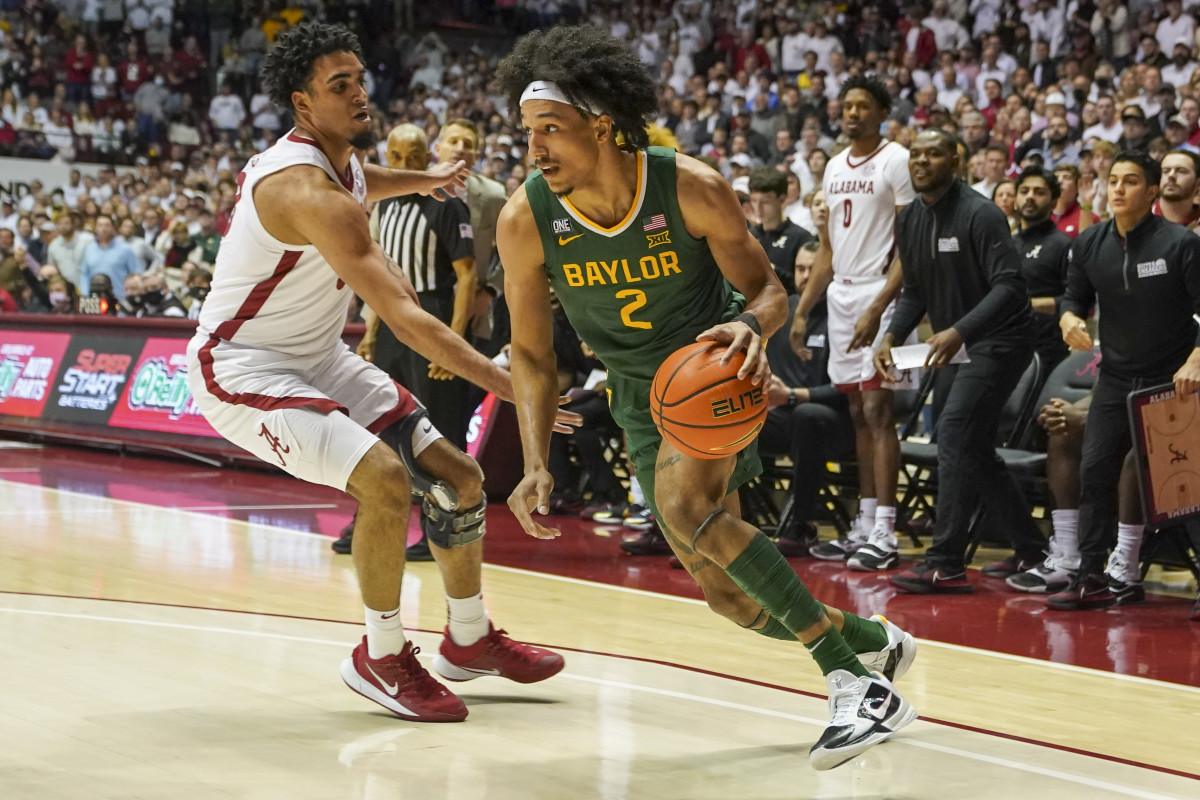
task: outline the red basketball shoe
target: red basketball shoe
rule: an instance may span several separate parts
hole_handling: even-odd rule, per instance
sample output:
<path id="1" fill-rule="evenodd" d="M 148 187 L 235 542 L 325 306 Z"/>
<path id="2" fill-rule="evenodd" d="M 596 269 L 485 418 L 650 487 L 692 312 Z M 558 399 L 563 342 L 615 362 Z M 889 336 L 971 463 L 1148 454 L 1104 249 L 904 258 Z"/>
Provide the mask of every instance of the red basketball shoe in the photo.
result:
<path id="1" fill-rule="evenodd" d="M 416 658 L 419 648 L 408 642 L 400 654 L 387 656 L 377 660 L 369 658 L 365 638 L 354 650 L 351 657 L 343 661 L 340 669 L 343 680 L 352 690 L 384 707 L 403 719 L 424 722 L 457 722 L 466 719 L 468 710 L 464 703 L 429 674 Z"/>
<path id="2" fill-rule="evenodd" d="M 523 644 L 509 638 L 504 630 L 498 630 L 489 624 L 489 634 L 470 646 L 460 646 L 454 643 L 447 627 L 440 649 L 440 655 L 434 659 L 433 668 L 448 681 L 466 681 L 485 676 L 501 676 L 519 683 L 534 683 L 551 677 L 564 667 L 564 658 L 552 651 Z"/>

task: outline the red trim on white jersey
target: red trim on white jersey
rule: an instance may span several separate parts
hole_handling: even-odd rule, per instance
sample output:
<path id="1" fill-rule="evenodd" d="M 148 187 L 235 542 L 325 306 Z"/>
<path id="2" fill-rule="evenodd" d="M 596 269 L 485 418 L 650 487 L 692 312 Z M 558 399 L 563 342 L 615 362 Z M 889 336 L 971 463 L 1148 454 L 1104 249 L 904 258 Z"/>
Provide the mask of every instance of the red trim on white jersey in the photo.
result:
<path id="1" fill-rule="evenodd" d="M 215 376 L 213 350 L 222 341 L 230 341 L 245 322 L 255 317 L 283 278 L 294 268 L 302 253 L 298 251 L 286 251 L 280 259 L 272 275 L 267 279 L 255 285 L 242 304 L 234 318 L 221 323 L 200 350 L 197 355 L 207 390 L 220 401 L 233 405 L 244 405 L 266 411 L 287 408 L 311 407 L 322 413 L 330 413 L 334 411 L 349 412 L 344 406 L 329 398 L 291 397 L 278 397 L 253 393 L 230 394 L 220 386 Z"/>
<path id="2" fill-rule="evenodd" d="M 847 165 L 852 169 L 856 169 L 864 165 L 871 160 L 882 151 L 891 141 L 884 139 L 876 149 L 857 164 L 853 163 L 851 154 L 847 150 L 846 161 Z"/>
<path id="3" fill-rule="evenodd" d="M 367 427 L 368 432 L 378 435 L 396 422 L 412 413 L 417 408 L 417 404 L 411 393 L 404 387 L 397 383 L 393 382 L 400 398 L 395 407 L 382 415 Z"/>

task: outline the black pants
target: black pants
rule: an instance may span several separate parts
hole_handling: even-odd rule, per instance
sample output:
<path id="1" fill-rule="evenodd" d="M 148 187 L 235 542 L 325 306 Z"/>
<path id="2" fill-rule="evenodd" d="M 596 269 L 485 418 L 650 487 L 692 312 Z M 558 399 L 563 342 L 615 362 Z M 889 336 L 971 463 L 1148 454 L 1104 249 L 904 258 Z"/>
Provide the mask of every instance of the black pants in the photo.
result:
<path id="1" fill-rule="evenodd" d="M 1023 557 L 1038 558 L 1046 546 L 1046 539 L 1033 520 L 1029 506 L 1011 474 L 995 451 L 1001 411 L 1032 358 L 1033 342 L 1019 344 L 984 341 L 969 348 L 970 363 L 945 368 L 955 370 L 937 421 L 938 461 L 937 514 L 932 544 L 925 555 L 928 562 L 953 570 L 963 568 L 966 549 L 969 544 L 969 521 L 979 503 L 1008 532 L 1016 554 Z"/>
<path id="2" fill-rule="evenodd" d="M 377 336 L 375 363 L 409 391 L 427 408 L 430 420 L 449 442 L 464 451 L 466 446 L 466 435 L 473 408 L 469 399 L 471 384 L 460 378 L 445 381 L 432 379 L 428 377 L 429 361 L 399 340 L 381 320 Z M 447 324 L 451 321 L 454 301 L 453 291 L 418 293 L 422 308 Z M 452 369 L 453 365 L 439 365 Z"/>
<path id="3" fill-rule="evenodd" d="M 1094 389 L 1085 427 L 1080 468 L 1081 491 L 1079 509 L 1079 534 L 1081 558 L 1081 574 L 1099 575 L 1103 572 L 1109 551 L 1115 543 L 1120 473 L 1132 443 L 1127 406 L 1127 395 L 1134 390 L 1172 382 L 1170 375 L 1142 378 L 1126 378 L 1109 374 L 1101 367 Z"/>
<path id="4" fill-rule="evenodd" d="M 588 479 L 594 503 L 623 503 L 627 492 L 614 473 L 612 465 L 604 456 L 607 438 L 621 434 L 609 410 L 608 403 L 604 395 L 592 395 L 565 405 L 566 409 L 580 414 L 583 418 L 582 424 L 571 434 L 556 433 L 552 435 L 548 467 L 555 480 L 556 487 L 563 489 L 571 485 L 568 440 L 574 441 L 579 457 L 581 469 Z"/>
<path id="5" fill-rule="evenodd" d="M 780 407 L 771 410 L 759 438 L 759 451 L 765 455 L 787 455 L 792 459 L 791 492 L 793 501 L 794 519 L 799 522 L 812 522 L 816 516 L 820 486 L 825 479 L 827 461 L 852 457 L 855 453 L 855 433 L 845 396 L 840 396 L 835 406 L 812 402 L 799 404 L 792 408 Z"/>

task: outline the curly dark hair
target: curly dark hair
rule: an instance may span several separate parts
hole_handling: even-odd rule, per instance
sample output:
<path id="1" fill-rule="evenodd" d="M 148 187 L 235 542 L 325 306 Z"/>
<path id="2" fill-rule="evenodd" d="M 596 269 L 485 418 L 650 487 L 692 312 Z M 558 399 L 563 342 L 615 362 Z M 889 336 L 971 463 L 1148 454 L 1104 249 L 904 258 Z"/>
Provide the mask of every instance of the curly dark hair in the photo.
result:
<path id="1" fill-rule="evenodd" d="M 362 61 L 363 57 L 358 38 L 345 26 L 320 23 L 306 22 L 289 29 L 278 36 L 273 47 L 266 53 L 261 71 L 261 78 L 271 100 L 282 108 L 294 110 L 291 98 L 294 91 L 308 91 L 312 80 L 314 62 L 322 56 L 339 52 L 349 52 L 354 54 Z"/>
<path id="2" fill-rule="evenodd" d="M 842 85 L 839 91 L 839 100 L 844 100 L 848 92 L 853 89 L 861 89 L 870 94 L 885 112 L 890 112 L 892 105 L 892 99 L 885 82 L 876 76 L 860 73 L 848 77 Z"/>
<path id="3" fill-rule="evenodd" d="M 545 31 L 535 31 L 521 38 L 508 56 L 499 63 L 494 77 L 500 90 L 507 97 L 511 114 L 519 116 L 520 95 L 531 82 L 541 80 L 554 82 L 577 107 L 594 109 L 612 118 L 615 130 L 623 135 L 627 147 L 638 149 L 648 146 L 647 124 L 658 108 L 656 85 L 645 66 L 629 46 L 595 25 L 579 26 L 562 26 Z"/>

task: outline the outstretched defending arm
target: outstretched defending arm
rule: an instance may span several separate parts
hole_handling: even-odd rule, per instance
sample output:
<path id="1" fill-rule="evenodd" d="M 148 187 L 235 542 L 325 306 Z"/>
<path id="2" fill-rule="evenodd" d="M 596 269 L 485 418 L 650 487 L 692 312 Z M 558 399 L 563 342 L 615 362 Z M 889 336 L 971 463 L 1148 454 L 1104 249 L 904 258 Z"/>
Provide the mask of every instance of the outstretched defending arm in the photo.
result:
<path id="1" fill-rule="evenodd" d="M 497 230 L 497 242 L 501 260 L 505 267 L 505 290 L 512 322 L 511 363 L 526 475 L 510 496 L 509 505 L 525 532 L 537 538 L 554 538 L 560 531 L 540 525 L 531 515 L 535 508 L 542 514 L 548 513 L 553 480 L 547 468 L 551 432 L 558 393 L 550 299 L 550 285 L 544 269 L 544 254 L 532 210 L 521 186 L 501 212 Z"/>
<path id="2" fill-rule="evenodd" d="M 401 340 L 434 363 L 452 365 L 460 376 L 510 402 L 514 399 L 509 374 L 473 349 L 463 338 L 421 308 L 403 271 L 370 239 L 367 217 L 361 206 L 317 167 L 293 167 L 263 179 L 255 188 L 255 204 L 266 230 L 283 242 L 315 245 L 337 274 L 360 295 Z"/>

